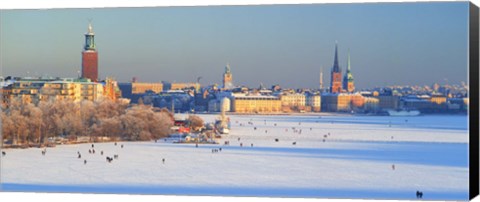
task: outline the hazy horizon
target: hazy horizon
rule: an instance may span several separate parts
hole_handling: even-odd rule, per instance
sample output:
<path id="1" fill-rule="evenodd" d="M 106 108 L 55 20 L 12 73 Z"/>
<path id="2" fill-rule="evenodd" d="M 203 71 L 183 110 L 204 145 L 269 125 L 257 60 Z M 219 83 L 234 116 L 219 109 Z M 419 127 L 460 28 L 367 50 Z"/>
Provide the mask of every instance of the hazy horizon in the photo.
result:
<path id="1" fill-rule="evenodd" d="M 230 63 L 234 85 L 259 86 L 261 82 L 267 86 L 278 84 L 287 88 L 318 88 L 320 70 L 323 66 L 324 88 L 330 85 L 330 70 L 333 64 L 335 41 L 338 41 L 339 61 L 343 74 L 346 70 L 348 50 L 350 54 L 352 71 L 357 89 L 391 85 L 424 85 L 467 82 L 468 62 L 468 2 L 429 2 L 423 3 L 310 4 L 290 5 L 181 7 L 120 8 L 17 10 L 1 10 L 0 51 L 1 71 L 4 76 L 45 76 L 76 77 L 81 66 L 81 53 L 84 43 L 84 34 L 91 18 L 99 57 L 99 78 L 114 77 L 120 82 L 130 81 L 134 75 L 141 82 L 175 81 L 180 82 L 195 82 L 197 77 L 202 77 L 202 85 L 222 82 L 222 76 L 226 63 Z"/>

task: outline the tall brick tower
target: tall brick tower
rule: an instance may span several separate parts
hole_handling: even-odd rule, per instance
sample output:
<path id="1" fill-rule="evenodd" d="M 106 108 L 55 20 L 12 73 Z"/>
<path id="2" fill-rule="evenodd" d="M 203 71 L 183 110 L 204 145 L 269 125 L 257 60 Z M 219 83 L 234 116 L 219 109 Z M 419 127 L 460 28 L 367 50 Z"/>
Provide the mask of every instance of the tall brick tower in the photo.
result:
<path id="1" fill-rule="evenodd" d="M 98 81 L 98 53 L 95 46 L 94 35 L 93 29 L 91 24 L 90 23 L 88 27 L 88 31 L 85 35 L 85 44 L 84 49 L 82 52 L 82 73 L 81 77 L 89 79 L 95 82 Z"/>
<path id="2" fill-rule="evenodd" d="M 342 75 L 340 67 L 338 63 L 338 50 L 337 45 L 336 43 L 335 49 L 335 53 L 334 64 L 331 71 L 331 79 L 330 92 L 333 93 L 338 93 L 342 92 Z"/>
<path id="3" fill-rule="evenodd" d="M 348 53 L 347 65 L 347 69 L 346 74 L 345 74 L 343 83 L 344 87 L 343 87 L 346 91 L 350 93 L 354 92 L 355 88 L 354 84 L 354 80 L 353 75 L 351 71 L 350 58 L 350 53 Z"/>

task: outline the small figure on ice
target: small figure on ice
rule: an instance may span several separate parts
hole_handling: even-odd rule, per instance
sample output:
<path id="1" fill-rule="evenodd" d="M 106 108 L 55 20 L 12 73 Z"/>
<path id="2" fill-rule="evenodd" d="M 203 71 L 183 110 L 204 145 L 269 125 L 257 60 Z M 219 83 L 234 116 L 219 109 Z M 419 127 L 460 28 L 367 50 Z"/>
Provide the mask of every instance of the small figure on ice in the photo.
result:
<path id="1" fill-rule="evenodd" d="M 423 192 L 417 190 L 416 193 L 417 200 L 418 199 L 422 199 L 423 197 Z"/>

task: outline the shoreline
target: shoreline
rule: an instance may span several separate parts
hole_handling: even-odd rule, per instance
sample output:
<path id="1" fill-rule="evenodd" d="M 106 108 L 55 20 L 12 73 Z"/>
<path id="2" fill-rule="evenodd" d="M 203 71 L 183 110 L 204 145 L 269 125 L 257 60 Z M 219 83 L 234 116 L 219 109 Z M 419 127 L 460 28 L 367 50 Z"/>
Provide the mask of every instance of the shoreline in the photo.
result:
<path id="1" fill-rule="evenodd" d="M 440 114 L 422 114 L 415 116 L 395 116 L 376 114 L 368 114 L 350 113 L 344 112 L 346 113 L 332 112 L 312 112 L 302 113 L 298 112 L 294 113 L 245 113 L 229 112 L 224 113 L 227 115 L 246 116 L 347 116 L 370 117 L 411 117 L 434 116 L 464 116 L 468 118 L 469 114 L 462 113 Z M 220 112 L 208 112 L 204 113 L 176 113 L 176 115 L 219 115 L 222 113 Z"/>

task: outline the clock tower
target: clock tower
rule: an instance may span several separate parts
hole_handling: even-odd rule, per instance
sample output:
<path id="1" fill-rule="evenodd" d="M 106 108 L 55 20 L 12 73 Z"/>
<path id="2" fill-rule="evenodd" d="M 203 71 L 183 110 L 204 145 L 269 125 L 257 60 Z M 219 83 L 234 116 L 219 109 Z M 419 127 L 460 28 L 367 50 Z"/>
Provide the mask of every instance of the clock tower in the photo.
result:
<path id="1" fill-rule="evenodd" d="M 89 79 L 94 82 L 98 82 L 98 53 L 96 49 L 93 29 L 91 24 L 89 24 L 87 32 L 85 35 L 85 44 L 84 49 L 82 52 L 82 73 L 81 77 Z"/>

